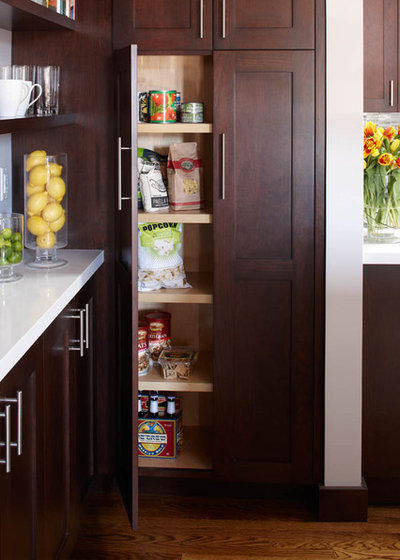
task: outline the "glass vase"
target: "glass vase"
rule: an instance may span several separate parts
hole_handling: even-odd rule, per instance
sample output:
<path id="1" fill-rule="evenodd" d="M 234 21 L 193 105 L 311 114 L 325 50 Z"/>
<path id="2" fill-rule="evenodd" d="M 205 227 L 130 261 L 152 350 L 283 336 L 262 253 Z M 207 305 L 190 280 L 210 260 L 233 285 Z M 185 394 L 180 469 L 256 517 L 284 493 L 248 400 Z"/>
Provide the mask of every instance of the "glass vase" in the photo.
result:
<path id="1" fill-rule="evenodd" d="M 21 279 L 22 275 L 15 272 L 15 266 L 21 264 L 23 259 L 23 241 L 22 237 L 23 229 L 23 214 L 11 213 L 9 214 L 0 214 L 0 283 L 4 283 L 13 282 Z"/>
<path id="2" fill-rule="evenodd" d="M 35 259 L 26 265 L 35 268 L 58 268 L 66 265 L 67 261 L 59 256 L 57 250 L 66 246 L 68 239 L 68 232 L 67 217 L 68 213 L 67 200 L 67 155 L 62 153 L 54 154 L 48 154 L 43 150 L 38 150 L 24 156 L 25 182 L 25 247 L 35 250 Z"/>
<path id="3" fill-rule="evenodd" d="M 400 242 L 400 175 L 396 169 L 396 173 L 384 171 L 382 167 L 378 165 L 373 171 L 364 172 L 364 210 L 363 214 L 364 224 L 364 241 L 367 243 L 396 243 Z"/>

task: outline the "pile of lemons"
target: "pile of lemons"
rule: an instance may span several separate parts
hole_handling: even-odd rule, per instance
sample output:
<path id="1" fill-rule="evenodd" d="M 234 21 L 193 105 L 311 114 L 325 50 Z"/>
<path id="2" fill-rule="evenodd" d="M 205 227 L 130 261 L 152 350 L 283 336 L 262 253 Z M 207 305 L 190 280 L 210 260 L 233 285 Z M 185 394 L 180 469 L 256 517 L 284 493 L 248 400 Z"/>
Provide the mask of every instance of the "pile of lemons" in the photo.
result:
<path id="1" fill-rule="evenodd" d="M 26 160 L 26 172 L 30 174 L 26 186 L 26 191 L 27 197 L 26 210 L 28 217 L 26 225 L 29 232 L 36 236 L 37 247 L 46 249 L 51 248 L 56 244 L 56 232 L 62 229 L 65 223 L 66 219 L 65 211 L 61 204 L 66 192 L 66 186 L 64 181 L 61 177 L 62 171 L 62 166 L 56 163 L 48 163 L 46 157 L 46 151 L 42 150 L 35 150 L 29 154 Z"/>

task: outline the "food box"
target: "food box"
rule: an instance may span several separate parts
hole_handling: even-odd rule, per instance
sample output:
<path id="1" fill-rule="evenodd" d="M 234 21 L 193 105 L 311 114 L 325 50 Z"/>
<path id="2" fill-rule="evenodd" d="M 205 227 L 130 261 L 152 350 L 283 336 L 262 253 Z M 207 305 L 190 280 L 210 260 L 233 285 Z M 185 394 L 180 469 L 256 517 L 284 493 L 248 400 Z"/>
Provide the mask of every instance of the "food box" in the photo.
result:
<path id="1" fill-rule="evenodd" d="M 164 379 L 189 379 L 196 357 L 196 353 L 193 349 L 184 347 L 172 347 L 170 348 L 165 348 L 162 350 L 158 360 L 162 368 Z"/>
<path id="2" fill-rule="evenodd" d="M 180 410 L 174 419 L 138 419 L 138 455 L 142 457 L 166 459 L 176 459 L 183 447 L 183 433 L 182 410 Z"/>

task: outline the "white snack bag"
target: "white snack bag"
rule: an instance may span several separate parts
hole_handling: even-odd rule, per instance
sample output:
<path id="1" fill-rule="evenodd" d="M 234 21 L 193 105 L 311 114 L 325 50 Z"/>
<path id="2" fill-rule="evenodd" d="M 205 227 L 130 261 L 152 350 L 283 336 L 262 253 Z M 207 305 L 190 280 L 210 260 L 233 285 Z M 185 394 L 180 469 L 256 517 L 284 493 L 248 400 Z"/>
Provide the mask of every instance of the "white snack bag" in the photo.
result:
<path id="1" fill-rule="evenodd" d="M 142 196 L 143 205 L 145 212 L 168 211 L 169 207 L 167 189 L 163 180 L 159 163 L 146 161 L 140 162 L 141 158 L 139 158 L 139 165 L 141 164 L 139 171 L 140 188 Z"/>
<path id="2" fill-rule="evenodd" d="M 138 287 L 139 291 L 146 291 L 157 290 L 163 288 L 189 288 L 191 287 L 187 280 L 183 264 L 182 251 L 182 241 L 183 227 L 181 223 L 138 223 Z"/>

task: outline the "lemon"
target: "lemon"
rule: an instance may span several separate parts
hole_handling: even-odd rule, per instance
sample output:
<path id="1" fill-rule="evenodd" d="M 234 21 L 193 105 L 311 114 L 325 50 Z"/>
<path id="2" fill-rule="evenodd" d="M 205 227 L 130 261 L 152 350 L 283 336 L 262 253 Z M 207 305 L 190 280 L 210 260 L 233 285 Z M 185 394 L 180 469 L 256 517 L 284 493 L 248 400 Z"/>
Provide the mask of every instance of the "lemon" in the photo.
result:
<path id="1" fill-rule="evenodd" d="M 37 165 L 37 166 L 33 168 L 30 172 L 29 177 L 30 184 L 34 186 L 41 185 L 45 185 L 48 179 L 49 175 L 49 171 L 45 165 Z"/>
<path id="2" fill-rule="evenodd" d="M 38 185 L 34 186 L 28 183 L 26 187 L 26 192 L 28 196 L 31 196 L 33 194 L 44 191 L 44 185 Z"/>
<path id="3" fill-rule="evenodd" d="M 41 217 L 36 215 L 32 215 L 34 216 L 29 217 L 27 221 L 27 228 L 29 232 L 36 236 L 39 236 L 44 234 L 48 232 L 49 230 L 49 226 L 47 222 Z"/>
<path id="4" fill-rule="evenodd" d="M 28 172 L 34 167 L 38 165 L 45 165 L 46 163 L 46 152 L 43 150 L 36 150 L 32 152 L 31 152 L 28 157 L 26 161 L 26 171 Z"/>
<path id="5" fill-rule="evenodd" d="M 50 231 L 36 237 L 36 242 L 38 247 L 44 249 L 48 248 L 52 248 L 55 244 L 56 240 L 56 237 L 54 233 Z"/>
<path id="6" fill-rule="evenodd" d="M 47 202 L 47 194 L 44 190 L 44 192 L 35 193 L 28 198 L 27 205 L 27 212 L 29 216 L 35 215 L 39 215 L 46 206 Z"/>
<path id="7" fill-rule="evenodd" d="M 43 210 L 42 213 L 42 218 L 48 222 L 53 222 L 59 219 L 62 215 L 64 211 L 62 207 L 59 203 L 55 202 L 50 202 L 52 203 L 47 204 Z"/>
<path id="8" fill-rule="evenodd" d="M 65 211 L 64 211 L 62 215 L 56 220 L 49 223 L 50 230 L 54 232 L 61 230 L 64 225 L 66 220 Z"/>
<path id="9" fill-rule="evenodd" d="M 64 180 L 57 176 L 52 176 L 47 183 L 46 187 L 48 194 L 59 202 L 61 201 L 65 194 L 66 190 L 66 186 Z"/>
<path id="10" fill-rule="evenodd" d="M 60 165 L 54 162 L 52 162 L 48 164 L 48 167 L 52 176 L 56 176 L 58 177 L 61 175 L 63 167 Z"/>

